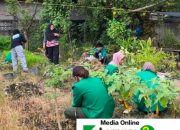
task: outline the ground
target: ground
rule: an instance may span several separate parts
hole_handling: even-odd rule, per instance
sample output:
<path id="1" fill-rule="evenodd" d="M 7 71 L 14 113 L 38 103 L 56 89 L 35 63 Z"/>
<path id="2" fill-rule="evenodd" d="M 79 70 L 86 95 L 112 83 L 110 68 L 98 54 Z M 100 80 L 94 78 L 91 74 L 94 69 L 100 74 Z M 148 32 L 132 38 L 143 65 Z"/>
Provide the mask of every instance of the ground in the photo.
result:
<path id="1" fill-rule="evenodd" d="M 21 129 L 26 130 L 58 130 L 61 125 L 63 130 L 75 130 L 75 122 L 65 119 L 64 115 L 63 113 L 65 109 L 71 105 L 71 92 L 70 88 L 71 84 L 69 84 L 66 88 L 55 90 L 51 88 L 46 87 L 45 82 L 45 78 L 41 75 L 37 75 L 29 73 L 25 73 L 21 72 L 17 74 L 17 77 L 11 80 L 7 80 L 3 75 L 6 73 L 11 72 L 11 70 L 8 66 L 7 69 L 1 69 L 0 74 L 0 107 L 0 130 L 17 130 Z M 124 110 L 122 104 L 118 104 L 115 111 L 114 116 L 116 118 L 180 118 L 180 113 L 176 111 L 176 113 L 169 108 L 166 112 L 160 113 L 159 117 L 152 115 L 148 115 L 144 113 L 138 112 L 134 107 L 129 114 L 123 114 Z M 19 86 L 22 91 L 18 93 L 12 94 L 13 90 L 18 88 Z M 180 80 L 175 80 L 176 87 L 180 87 Z M 180 97 L 177 97 L 176 104 L 180 104 Z M 5 92 L 5 88 L 7 88 L 7 86 L 11 86 L 11 88 Z M 28 93 L 29 96 L 24 96 L 23 93 Z M 58 122 L 60 122 L 58 126 Z"/>

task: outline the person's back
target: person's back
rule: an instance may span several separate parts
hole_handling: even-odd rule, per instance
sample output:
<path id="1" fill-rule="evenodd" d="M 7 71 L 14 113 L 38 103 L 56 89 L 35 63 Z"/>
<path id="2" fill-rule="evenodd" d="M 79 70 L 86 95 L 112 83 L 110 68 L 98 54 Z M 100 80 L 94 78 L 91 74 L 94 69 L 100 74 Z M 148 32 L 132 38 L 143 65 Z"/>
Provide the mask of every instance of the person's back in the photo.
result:
<path id="1" fill-rule="evenodd" d="M 143 67 L 143 71 L 138 72 L 136 75 L 140 78 L 140 82 L 146 84 L 148 88 L 154 89 L 159 86 L 158 83 L 159 78 L 158 77 L 156 73 L 155 74 L 155 69 L 152 63 L 148 62 L 146 62 Z M 165 109 L 166 108 L 162 107 L 160 103 L 155 103 L 156 98 L 156 94 L 154 93 L 150 95 L 149 94 L 149 98 L 150 98 L 152 102 L 150 107 L 146 107 L 145 104 L 145 100 L 143 97 L 140 102 L 139 99 L 139 95 L 142 93 L 138 92 L 134 97 L 134 101 L 137 105 L 139 110 L 141 111 L 150 112 L 155 112 L 158 105 L 158 110 L 160 111 L 164 111 Z M 153 81 L 157 80 L 156 81 L 156 82 Z"/>
<path id="2" fill-rule="evenodd" d="M 111 75 L 117 72 L 118 72 L 118 66 L 122 65 L 123 61 L 125 57 L 125 56 L 122 52 L 118 51 L 120 52 L 117 52 L 113 54 L 113 58 L 109 64 L 105 67 L 106 70 L 108 75 Z"/>
<path id="3" fill-rule="evenodd" d="M 114 101 L 112 97 L 108 95 L 107 91 L 103 83 L 100 78 L 94 78 L 90 77 L 86 79 L 82 79 L 78 82 L 73 85 L 73 95 L 79 95 L 75 97 L 73 104 L 73 107 L 78 107 L 77 105 L 81 106 L 82 108 L 82 110 L 87 118 L 111 118 L 113 114 L 114 108 L 115 106 Z M 77 100 L 76 101 L 76 97 L 84 99 L 82 101 L 82 103 Z"/>
<path id="4" fill-rule="evenodd" d="M 157 74 L 153 72 L 148 70 L 143 70 L 145 71 L 141 71 L 136 74 L 136 75 L 140 77 L 141 81 L 142 82 L 146 83 L 146 84 L 149 88 L 153 88 L 157 87 L 157 83 L 156 85 L 154 84 L 153 84 L 152 80 L 156 78 L 158 78 Z"/>
<path id="5" fill-rule="evenodd" d="M 18 29 L 16 29 L 13 31 L 13 35 L 11 39 L 11 55 L 12 61 L 13 71 L 16 72 L 18 68 L 18 60 L 20 60 L 23 71 L 24 72 L 28 72 L 28 68 L 27 67 L 25 55 L 24 56 L 23 43 L 27 42 L 26 41 L 26 40 L 23 35 L 22 35 Z"/>
<path id="6" fill-rule="evenodd" d="M 12 37 L 11 48 L 13 48 L 20 45 L 24 45 L 22 44 L 26 42 L 25 36 L 24 38 L 24 34 L 23 36 L 18 30 L 15 30 L 15 32 Z"/>

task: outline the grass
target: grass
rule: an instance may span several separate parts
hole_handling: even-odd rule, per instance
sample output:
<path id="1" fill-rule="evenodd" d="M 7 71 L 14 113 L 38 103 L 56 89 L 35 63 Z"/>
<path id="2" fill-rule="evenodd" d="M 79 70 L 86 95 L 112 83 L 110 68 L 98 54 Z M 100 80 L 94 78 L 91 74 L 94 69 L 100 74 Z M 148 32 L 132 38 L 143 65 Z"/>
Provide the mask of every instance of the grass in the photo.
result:
<path id="1" fill-rule="evenodd" d="M 48 59 L 44 56 L 40 54 L 37 53 L 35 54 L 31 52 L 26 50 L 25 52 L 26 60 L 28 67 L 38 66 L 42 66 L 41 67 L 46 64 L 48 63 Z M 5 58 L 5 56 L 9 53 L 11 52 L 9 51 L 3 51 L 3 55 L 2 53 L 3 57 L 4 60 Z"/>
<path id="2" fill-rule="evenodd" d="M 54 129 L 58 129 L 57 116 L 57 112 L 60 120 L 61 121 L 65 120 L 64 114 L 63 114 L 65 109 L 70 106 L 71 106 L 71 96 L 69 87 L 72 86 L 69 82 L 65 85 L 68 86 L 68 90 L 61 89 L 63 90 L 58 90 L 56 96 L 53 89 L 45 87 L 45 79 L 41 76 L 34 75 L 29 73 L 28 74 L 24 73 L 20 73 L 16 78 L 10 81 L 9 80 L 5 80 L 2 75 L 7 72 L 11 70 L 7 66 L 6 69 L 1 69 L 0 74 L 0 82 L 1 80 L 0 89 L 0 130 L 29 130 L 50 129 L 48 130 Z M 5 87 L 11 84 L 16 83 L 20 83 L 22 82 L 32 82 L 37 85 L 42 87 L 43 90 L 44 88 L 45 93 L 41 96 L 34 96 L 26 98 L 22 98 L 17 100 L 10 100 L 10 98 L 5 96 L 3 91 Z M 143 113 L 141 113 L 136 110 L 129 114 L 128 115 L 122 114 L 123 110 L 124 109 L 118 109 L 118 110 L 116 114 L 118 118 L 149 118 Z M 171 112 L 171 108 L 170 110 L 159 117 L 160 118 L 172 118 Z M 180 107 L 176 108 L 178 109 L 177 118 L 180 118 Z M 177 100 L 177 105 L 179 104 L 180 100 L 178 97 Z M 33 57 L 33 54 L 29 56 Z M 57 98 L 56 102 L 55 98 Z"/>

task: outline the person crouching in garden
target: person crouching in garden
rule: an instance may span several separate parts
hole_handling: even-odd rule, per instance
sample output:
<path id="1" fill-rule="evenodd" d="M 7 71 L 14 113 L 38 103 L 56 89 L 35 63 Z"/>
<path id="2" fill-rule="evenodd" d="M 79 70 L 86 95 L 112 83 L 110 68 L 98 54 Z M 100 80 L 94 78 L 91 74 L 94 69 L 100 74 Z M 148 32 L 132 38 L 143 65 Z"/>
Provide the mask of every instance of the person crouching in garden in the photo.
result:
<path id="1" fill-rule="evenodd" d="M 81 118 L 112 118 L 114 110 L 115 104 L 113 99 L 108 93 L 101 79 L 96 77 L 90 77 L 89 74 L 88 70 L 81 66 L 77 66 L 73 68 L 73 76 L 76 78 L 77 82 L 73 84 L 72 89 L 73 99 L 71 108 L 67 108 L 64 113 L 67 119 L 68 118 L 72 119 Z"/>
<path id="2" fill-rule="evenodd" d="M 55 64 L 59 64 L 59 46 L 58 37 L 61 35 L 56 30 L 53 24 L 51 24 L 53 23 L 49 24 L 46 32 L 45 33 L 45 38 L 47 39 L 43 40 L 47 43 L 45 43 L 47 50 L 47 55 L 49 56 L 47 56 L 51 62 Z"/>
<path id="3" fill-rule="evenodd" d="M 158 83 L 152 82 L 156 79 L 160 80 L 159 79 L 156 73 L 154 65 L 150 62 L 145 62 L 143 66 L 143 70 L 137 73 L 137 75 L 140 79 L 140 80 L 141 83 L 145 83 L 148 88 L 155 89 L 158 87 Z M 164 111 L 165 109 L 165 108 L 161 106 L 159 102 L 157 103 L 155 103 L 156 98 L 156 94 L 155 93 L 151 95 L 150 95 L 149 99 L 150 97 L 152 101 L 152 105 L 150 107 L 146 107 L 145 104 L 146 97 L 142 98 L 140 102 L 139 99 L 139 95 L 142 93 L 138 92 L 134 97 L 134 101 L 137 105 L 137 107 L 139 111 L 143 111 L 148 113 L 153 112 L 155 112 L 158 106 L 158 111 Z"/>
<path id="4" fill-rule="evenodd" d="M 107 74 L 111 75 L 116 72 L 118 72 L 118 68 L 121 64 L 122 66 L 123 61 L 125 57 L 125 55 L 121 52 L 120 51 L 118 52 L 113 54 L 113 58 L 111 62 L 105 67 L 105 70 L 107 70 Z"/>
<path id="5" fill-rule="evenodd" d="M 13 31 L 13 35 L 11 39 L 12 39 L 11 42 L 12 40 L 11 45 L 11 53 L 12 61 L 13 71 L 16 72 L 18 68 L 18 64 L 17 63 L 18 59 L 20 60 L 23 71 L 24 72 L 28 72 L 27 63 L 26 65 L 26 60 L 23 48 L 23 43 L 27 42 L 26 41 L 26 40 L 23 34 L 22 35 L 18 29 L 16 29 Z"/>
<path id="6" fill-rule="evenodd" d="M 91 60 L 92 58 L 92 60 L 96 58 L 97 59 L 103 64 L 107 64 L 108 61 L 107 56 L 107 51 L 103 44 L 102 44 L 98 42 L 95 47 L 94 49 L 93 49 L 89 52 L 84 52 L 83 55 L 85 58 L 86 59 Z"/>

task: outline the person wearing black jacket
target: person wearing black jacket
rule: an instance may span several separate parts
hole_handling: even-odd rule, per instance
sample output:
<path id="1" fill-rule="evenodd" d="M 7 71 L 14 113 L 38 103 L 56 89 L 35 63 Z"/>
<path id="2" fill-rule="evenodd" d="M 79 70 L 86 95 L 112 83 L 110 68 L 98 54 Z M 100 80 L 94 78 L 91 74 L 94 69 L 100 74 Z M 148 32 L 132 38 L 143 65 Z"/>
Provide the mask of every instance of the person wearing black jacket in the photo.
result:
<path id="1" fill-rule="evenodd" d="M 51 62 L 55 64 L 59 64 L 59 45 L 58 38 L 60 35 L 56 29 L 55 28 L 53 24 L 51 22 L 48 26 L 47 31 L 45 33 L 45 41 L 44 39 L 45 43 L 45 47 L 47 48 L 47 55 L 49 56 L 47 56 L 50 60 Z"/>
<path id="2" fill-rule="evenodd" d="M 26 62 L 26 59 L 24 53 L 23 47 L 23 43 L 27 42 L 26 41 L 26 40 L 23 34 L 22 35 L 18 29 L 16 29 L 13 31 L 13 35 L 11 39 L 11 51 L 12 63 L 13 71 L 15 71 L 16 73 L 18 66 L 17 62 L 19 58 L 19 60 L 20 60 L 22 68 L 24 72 L 27 72 L 28 70 Z"/>

